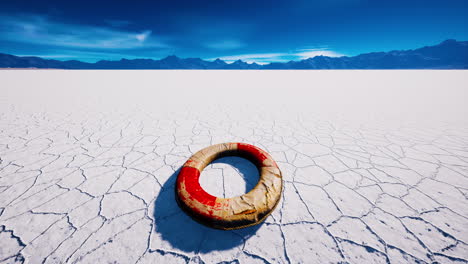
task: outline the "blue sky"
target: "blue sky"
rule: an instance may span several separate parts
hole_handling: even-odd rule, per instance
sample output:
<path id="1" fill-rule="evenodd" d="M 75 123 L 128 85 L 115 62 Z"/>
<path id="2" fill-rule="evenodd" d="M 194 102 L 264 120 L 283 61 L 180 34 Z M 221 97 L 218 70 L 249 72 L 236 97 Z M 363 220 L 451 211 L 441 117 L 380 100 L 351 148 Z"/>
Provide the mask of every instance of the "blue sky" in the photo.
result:
<path id="1" fill-rule="evenodd" d="M 439 1 L 429 0 L 422 1 L 380 0 L 252 0 L 246 1 L 208 0 L 126 1 L 122 0 L 66 1 L 61 0 L 37 1 L 14 0 L 0 2 L 0 52 L 18 55 L 30 55 L 62 60 L 74 59 L 92 62 L 102 59 L 117 60 L 124 58 L 161 58 L 171 55 L 209 59 L 221 58 L 230 61 L 241 59 L 245 61 L 263 63 L 304 59 L 318 55 L 335 56 L 351 56 L 366 52 L 410 49 L 437 44 L 446 39 L 468 40 L 468 1 L 454 0 Z"/>

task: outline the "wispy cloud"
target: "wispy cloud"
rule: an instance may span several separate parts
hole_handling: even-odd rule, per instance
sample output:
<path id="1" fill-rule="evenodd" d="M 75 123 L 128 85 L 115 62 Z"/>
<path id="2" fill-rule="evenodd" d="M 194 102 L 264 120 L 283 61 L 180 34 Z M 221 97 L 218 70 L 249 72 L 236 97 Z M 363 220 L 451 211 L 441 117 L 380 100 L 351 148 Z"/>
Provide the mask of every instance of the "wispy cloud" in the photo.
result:
<path id="1" fill-rule="evenodd" d="M 0 39 L 22 43 L 37 44 L 67 48 L 82 48 L 105 49 L 128 49 L 151 48 L 162 48 L 167 46 L 162 40 L 158 39 L 152 35 L 150 30 L 144 30 L 135 32 L 122 30 L 109 27 L 72 24 L 61 23 L 50 20 L 46 17 L 42 16 L 27 15 L 19 16 L 10 16 L 0 15 Z"/>
<path id="2" fill-rule="evenodd" d="M 221 59 L 227 62 L 232 62 L 237 60 L 241 60 L 250 63 L 255 62 L 261 64 L 270 63 L 268 62 L 275 61 L 284 61 L 284 59 L 282 59 L 283 53 L 261 53 L 257 54 L 246 54 L 238 55 L 226 56 L 218 57 Z M 210 58 L 210 60 L 217 59 L 215 58 Z"/>
<path id="3" fill-rule="evenodd" d="M 138 34 L 135 36 L 138 41 L 143 42 L 151 35 L 152 31 L 148 30 L 147 30 L 143 32 L 139 34 Z"/>
<path id="4" fill-rule="evenodd" d="M 44 58 L 73 59 L 92 61 L 103 59 L 138 58 L 160 58 L 172 53 L 182 56 L 185 47 L 191 43 L 186 34 L 180 35 L 173 35 L 169 38 L 157 35 L 147 28 L 139 30 L 129 30 L 127 26 L 132 23 L 128 21 L 107 21 L 101 26 L 61 22 L 42 15 L 10 15 L 0 14 L 0 41 L 8 41 L 10 50 L 16 50 L 14 46 L 21 46 L 26 47 L 17 52 L 13 51 L 12 54 L 36 54 Z M 202 46 L 213 50 L 217 53 L 228 54 L 218 57 L 228 62 L 232 62 L 236 60 L 242 60 L 250 63 L 255 62 L 261 64 L 266 64 L 272 62 L 286 62 L 292 60 L 300 60 L 321 55 L 332 57 L 338 57 L 343 55 L 325 46 L 314 46 L 287 52 L 251 53 L 244 53 L 238 50 L 247 50 L 248 46 L 241 34 L 234 34 L 229 30 L 229 37 L 224 37 L 208 30 L 192 41 L 198 49 Z M 169 46 L 166 41 L 170 41 L 174 44 Z M 197 54 L 195 56 L 203 56 L 203 54 Z M 240 54 L 235 54 L 236 49 Z"/>
<path id="5" fill-rule="evenodd" d="M 238 40 L 220 40 L 222 41 L 218 41 L 207 43 L 206 42 L 205 47 L 218 50 L 228 50 L 241 48 L 246 46 L 245 43 L 242 42 Z"/>
<path id="6" fill-rule="evenodd" d="M 293 60 L 302 60 L 318 56 L 339 57 L 344 55 L 340 53 L 326 49 L 301 49 L 295 52 L 285 53 L 267 53 L 249 54 L 245 54 L 219 57 L 219 58 L 228 62 L 232 62 L 237 60 L 241 60 L 250 63 L 255 62 L 259 64 L 266 64 L 272 62 L 285 62 Z M 209 58 L 212 60 L 216 58 Z"/>
<path id="7" fill-rule="evenodd" d="M 344 56 L 345 55 L 334 51 L 323 49 L 303 49 L 293 55 L 297 57 L 300 59 L 305 59 L 312 58 L 318 56 L 338 57 Z"/>

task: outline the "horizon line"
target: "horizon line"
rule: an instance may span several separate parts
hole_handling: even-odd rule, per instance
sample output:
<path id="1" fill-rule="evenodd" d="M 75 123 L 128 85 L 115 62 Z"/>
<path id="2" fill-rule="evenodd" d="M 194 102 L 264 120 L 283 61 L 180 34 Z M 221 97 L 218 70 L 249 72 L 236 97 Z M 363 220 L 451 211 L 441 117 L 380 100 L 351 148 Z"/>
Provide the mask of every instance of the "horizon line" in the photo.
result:
<path id="1" fill-rule="evenodd" d="M 225 56 L 207 58 L 195 57 L 180 57 L 175 54 L 171 54 L 163 57 L 158 58 L 146 57 L 136 57 L 132 56 L 126 57 L 120 57 L 120 59 L 98 59 L 93 62 L 77 59 L 58 59 L 61 57 L 70 56 L 68 55 L 29 55 L 6 53 L 0 52 L 2 54 L 14 56 L 22 58 L 34 57 L 46 60 L 53 60 L 63 62 L 72 61 L 76 61 L 89 64 L 94 64 L 105 61 L 112 62 L 116 62 L 124 60 L 130 60 L 128 61 L 139 60 L 148 60 L 159 61 L 167 59 L 173 57 L 183 60 L 192 59 L 198 59 L 209 62 L 222 61 L 227 64 L 232 64 L 237 62 L 241 62 L 246 63 L 250 65 L 266 65 L 270 64 L 279 63 L 296 62 L 311 59 L 318 57 L 339 58 L 345 57 L 350 58 L 366 54 L 400 51 L 411 51 L 416 49 L 420 49 L 426 47 L 431 47 L 440 45 L 444 43 L 451 42 L 468 42 L 468 41 L 461 41 L 454 39 L 447 39 L 434 45 L 428 45 L 416 48 L 410 49 L 399 50 L 381 51 L 371 51 L 354 55 L 350 55 L 340 54 L 336 53 L 336 56 L 329 56 L 321 54 L 313 56 L 307 57 L 303 57 L 296 60 L 292 59 L 286 60 L 274 60 L 266 62 L 256 61 L 254 60 L 255 56 L 251 56 L 252 59 L 245 59 L 239 58 L 248 54 Z M 272 53 L 257 53 L 258 54 L 250 54 L 253 55 L 272 54 Z M 235 58 L 239 57 L 238 59 L 224 59 L 227 58 Z M 279 53 L 273 53 L 274 55 Z"/>

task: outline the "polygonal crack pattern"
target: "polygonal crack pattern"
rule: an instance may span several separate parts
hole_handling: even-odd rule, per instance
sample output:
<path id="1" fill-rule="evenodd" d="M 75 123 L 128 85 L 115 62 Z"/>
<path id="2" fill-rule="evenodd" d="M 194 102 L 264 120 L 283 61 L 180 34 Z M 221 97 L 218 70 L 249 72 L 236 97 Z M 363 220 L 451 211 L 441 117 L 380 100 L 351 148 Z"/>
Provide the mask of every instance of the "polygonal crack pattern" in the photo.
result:
<path id="1" fill-rule="evenodd" d="M 405 263 L 409 262 L 432 263 L 466 263 L 468 259 L 468 129 L 445 126 L 435 126 L 431 128 L 406 126 L 390 127 L 376 123 L 368 124 L 318 120 L 298 114 L 282 121 L 243 110 L 226 113 L 222 108 L 206 113 L 191 111 L 155 115 L 147 112 L 74 112 L 68 113 L 30 112 L 9 108 L 0 113 L 0 263 L 161 263 Z M 252 228 L 230 231 L 212 230 L 193 221 L 178 208 L 174 198 L 174 184 L 177 171 L 187 158 L 200 149 L 220 142 L 244 142 L 253 144 L 271 153 L 283 172 L 284 184 L 283 196 L 277 208 L 262 225 Z M 219 189 L 219 181 L 202 183 Z M 210 170 L 223 170 L 223 166 L 211 166 Z"/>

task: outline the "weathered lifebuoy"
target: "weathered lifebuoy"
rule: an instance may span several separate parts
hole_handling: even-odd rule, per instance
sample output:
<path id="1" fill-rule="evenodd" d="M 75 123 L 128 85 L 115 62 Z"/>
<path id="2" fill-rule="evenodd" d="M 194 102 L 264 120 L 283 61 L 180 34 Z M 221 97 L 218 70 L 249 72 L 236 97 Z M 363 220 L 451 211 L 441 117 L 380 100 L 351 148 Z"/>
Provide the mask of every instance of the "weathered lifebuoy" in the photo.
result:
<path id="1" fill-rule="evenodd" d="M 283 185 L 281 172 L 276 163 L 269 154 L 261 149 L 249 144 L 239 143 L 224 143 L 211 146 L 201 150 L 196 153 L 185 162 L 178 175 L 176 186 L 176 195 L 179 206 L 194 219 L 206 225 L 214 228 L 228 230 L 241 228 L 255 225 L 261 222 L 274 210 L 280 199 Z M 226 156 L 239 156 L 248 159 L 256 165 L 259 171 L 260 177 L 259 181 L 255 187 L 250 191 L 243 195 L 231 198 L 220 198 L 209 194 L 200 187 L 199 180 L 200 174 L 205 167 L 214 160 Z"/>

